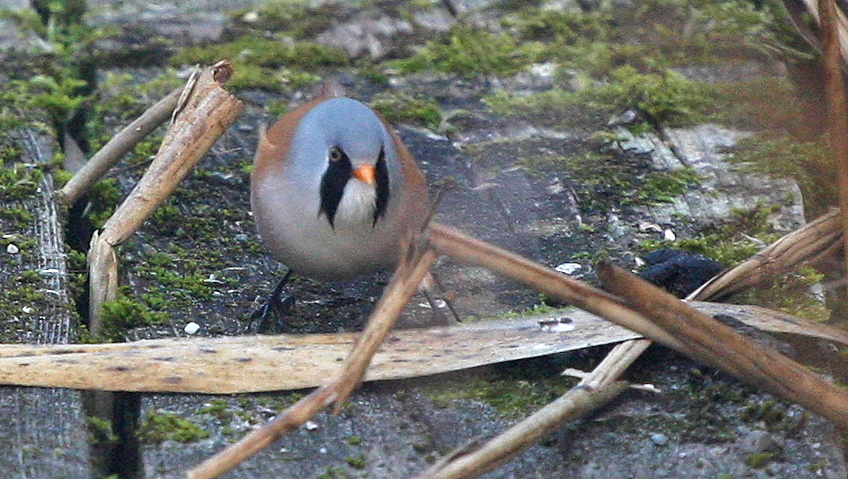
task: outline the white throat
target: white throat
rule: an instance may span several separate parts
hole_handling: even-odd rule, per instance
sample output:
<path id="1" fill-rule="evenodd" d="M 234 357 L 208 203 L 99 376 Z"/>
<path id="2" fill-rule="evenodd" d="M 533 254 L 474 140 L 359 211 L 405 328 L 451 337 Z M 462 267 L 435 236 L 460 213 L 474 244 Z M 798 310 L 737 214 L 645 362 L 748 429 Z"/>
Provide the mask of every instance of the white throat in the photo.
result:
<path id="1" fill-rule="evenodd" d="M 369 228 L 373 227 L 374 221 L 374 214 L 376 207 L 376 190 L 374 186 L 365 183 L 356 179 L 352 179 L 347 182 L 340 202 L 335 215 L 334 228 L 338 230 L 367 227 Z"/>

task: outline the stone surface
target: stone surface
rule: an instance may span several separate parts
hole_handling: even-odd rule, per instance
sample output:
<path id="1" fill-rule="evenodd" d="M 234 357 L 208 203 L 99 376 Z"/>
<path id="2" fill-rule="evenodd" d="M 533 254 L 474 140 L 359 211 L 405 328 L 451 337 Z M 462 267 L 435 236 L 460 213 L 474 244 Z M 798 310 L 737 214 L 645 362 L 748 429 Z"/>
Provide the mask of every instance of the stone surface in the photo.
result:
<path id="1" fill-rule="evenodd" d="M 540 63 L 509 78 L 467 78 L 428 72 L 409 75 L 388 74 L 385 83 L 371 79 L 353 63 L 341 73 L 352 96 L 368 101 L 381 92 L 400 92 L 436 101 L 443 112 L 443 125 L 435 132 L 417 125 L 399 124 L 397 129 L 433 185 L 456 185 L 444 192 L 436 219 L 552 267 L 565 264 L 580 278 L 592 281 L 593 254 L 606 250 L 616 263 L 635 268 L 637 242 L 695 235 L 698 227 L 726 219 L 731 208 L 752 206 L 757 202 L 780 205 L 771 218 L 778 232 L 787 232 L 804 222 L 797 185 L 734 171 L 726 161 L 724 149 L 751 133 L 710 123 L 634 135 L 619 124 L 631 122 L 639 114 L 623 115 L 611 127 L 597 117 L 575 127 L 568 113 L 549 108 L 536 115 L 496 115 L 482 98 L 499 90 L 525 95 L 580 83 L 557 72 L 550 64 Z M 627 373 L 632 381 L 655 384 L 659 393 L 629 391 L 590 418 L 563 426 L 484 478 L 571 477 L 582 479 L 621 477 L 715 478 L 723 474 L 733 477 L 846 477 L 838 434 L 829 422 L 660 348 L 653 348 Z M 419 379 L 365 385 L 337 417 L 322 412 L 307 426 L 280 440 L 223 477 L 253 479 L 273 477 L 409 477 L 468 441 L 492 436 L 555 397 L 575 382 L 558 376 L 565 367 L 591 368 L 606 352 L 602 347 L 585 351 Z M 129 331 L 127 339 L 182 335 L 190 321 L 200 326 L 195 335 L 245 334 L 252 330 L 247 319 L 271 289 L 281 268 L 260 248 L 249 212 L 247 162 L 252 157 L 261 124 L 274 120 L 268 109 L 275 100 L 296 105 L 308 95 L 308 87 L 281 96 L 264 91 L 240 92 L 249 104 L 239 123 L 221 139 L 166 206 L 177 210 L 177 221 L 152 220 L 122 248 L 122 280 L 135 295 L 163 289 L 162 282 L 141 273 L 154 254 L 176 259 L 174 268 L 182 267 L 177 251 L 227 250 L 226 262 L 210 266 L 201 261 L 195 264 L 211 287 L 210 298 L 170 311 L 171 323 Z M 164 413 L 188 419 L 210 435 L 187 443 L 146 441 L 118 461 L 137 452 L 144 477 L 175 477 L 268 420 L 303 392 L 225 397 L 162 394 L 141 396 L 141 422 Z M 362 61 L 403 56 L 454 24 L 454 12 L 470 23 L 500 31 L 499 10 L 488 0 L 437 2 L 406 17 L 385 6 L 356 5 L 339 10 L 339 18 L 325 30 L 310 32 L 313 40 L 343 47 L 349 57 Z M 615 187 L 580 188 L 570 171 L 535 171 L 528 160 L 576 157 L 600 149 L 592 134 L 601 131 L 621 139 L 606 145 L 622 161 L 637 162 L 641 173 L 692 167 L 703 179 L 668 204 L 602 209 L 585 208 L 586 201 L 614 193 Z M 177 45 L 220 40 L 232 25 L 228 9 L 258 6 L 261 1 L 113 2 L 93 1 L 92 23 L 122 26 L 128 44 L 165 39 Z M 291 322 L 299 332 L 360 329 L 387 279 L 383 274 L 348 283 L 324 285 L 298 279 L 292 284 L 298 303 Z M 463 319 L 514 315 L 540 305 L 539 294 L 457 260 L 444 260 L 434 269 Z M 786 73 L 770 60 L 746 62 L 716 69 L 680 68 L 682 74 L 712 81 L 739 80 Z M 417 297 L 402 320 L 406 327 L 442 321 Z M 140 81 L 163 73 L 157 68 L 132 63 L 132 68 L 115 66 L 110 73 L 129 73 Z M 121 192 L 128 192 L 141 172 L 125 167 L 116 178 Z M 748 465 L 749 455 L 775 451 L 775 456 L 762 464 Z M 212 218 L 214 235 L 201 237 L 197 220 Z M 169 49 L 160 47 L 153 55 L 162 55 L 149 65 L 165 65 Z M 572 6 L 572 2 L 551 2 L 549 8 Z M 330 77 L 340 72 L 317 72 Z"/>

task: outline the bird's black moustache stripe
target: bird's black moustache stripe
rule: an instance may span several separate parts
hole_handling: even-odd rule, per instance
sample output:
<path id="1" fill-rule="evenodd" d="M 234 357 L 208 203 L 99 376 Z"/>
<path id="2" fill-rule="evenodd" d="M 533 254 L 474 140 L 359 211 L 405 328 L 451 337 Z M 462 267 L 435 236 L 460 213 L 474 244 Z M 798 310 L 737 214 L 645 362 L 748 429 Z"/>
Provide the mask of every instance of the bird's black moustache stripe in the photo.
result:
<path id="1" fill-rule="evenodd" d="M 376 225 L 377 221 L 385 214 L 389 198 L 389 176 L 384 149 L 381 147 L 378 159 L 376 163 L 376 196 L 374 216 L 372 225 Z"/>
<path id="2" fill-rule="evenodd" d="M 320 197 L 321 201 L 320 205 L 319 214 L 324 213 L 332 228 L 334 228 L 334 221 L 336 212 L 341 201 L 345 186 L 352 176 L 352 165 L 348 156 L 340 148 L 334 147 L 328 155 L 329 159 L 328 167 L 322 178 L 320 188 Z"/>
<path id="3" fill-rule="evenodd" d="M 350 159 L 340 147 L 333 147 L 328 154 L 329 164 L 321 180 L 320 191 L 320 203 L 319 214 L 325 214 L 330 226 L 334 228 L 335 215 L 342 199 L 347 182 L 353 177 L 353 168 Z M 376 173 L 376 196 L 372 227 L 385 214 L 389 197 L 389 176 L 384 149 L 381 148 L 375 167 Z"/>

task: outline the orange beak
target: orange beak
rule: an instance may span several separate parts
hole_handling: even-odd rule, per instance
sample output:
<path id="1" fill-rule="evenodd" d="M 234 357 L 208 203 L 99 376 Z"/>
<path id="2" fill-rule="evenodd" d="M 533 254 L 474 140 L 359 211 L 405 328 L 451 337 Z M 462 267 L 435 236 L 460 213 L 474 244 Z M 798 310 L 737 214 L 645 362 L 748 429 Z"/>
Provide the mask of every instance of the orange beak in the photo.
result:
<path id="1" fill-rule="evenodd" d="M 354 177 L 363 182 L 367 184 L 374 184 L 376 181 L 376 171 L 375 166 L 368 164 L 357 167 L 352 173 Z"/>

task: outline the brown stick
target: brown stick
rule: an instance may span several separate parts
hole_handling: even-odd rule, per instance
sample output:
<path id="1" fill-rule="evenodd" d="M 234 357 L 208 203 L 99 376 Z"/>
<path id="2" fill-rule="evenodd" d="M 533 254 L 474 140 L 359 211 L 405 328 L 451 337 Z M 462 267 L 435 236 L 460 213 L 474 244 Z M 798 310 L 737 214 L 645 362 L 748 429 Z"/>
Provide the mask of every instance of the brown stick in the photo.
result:
<path id="1" fill-rule="evenodd" d="M 147 135 L 169 118 L 176 105 L 183 88 L 178 88 L 152 106 L 139 117 L 111 139 L 85 163 L 81 169 L 72 177 L 58 193 L 62 200 L 67 204 L 71 204 L 89 191 L 93 185 L 105 175 L 108 170 Z"/>
<path id="2" fill-rule="evenodd" d="M 823 52 L 825 92 L 828 116 L 827 127 L 830 152 L 836 167 L 839 202 L 841 213 L 841 227 L 843 234 L 843 264 L 848 265 L 848 103 L 846 99 L 844 79 L 842 68 L 844 64 L 840 49 L 840 42 L 838 29 L 837 10 L 834 0 L 819 0 L 820 23 L 823 33 Z M 841 312 L 846 315 L 846 310 Z"/>
<path id="3" fill-rule="evenodd" d="M 834 18 L 837 25 L 836 32 L 839 39 L 839 48 L 844 59 L 848 59 L 848 20 L 841 9 L 836 8 Z M 802 0 L 806 7 L 815 19 L 821 24 L 823 21 L 820 14 L 821 9 L 819 0 Z M 812 44 L 816 49 L 820 46 L 818 41 L 813 41 Z"/>
<path id="4" fill-rule="evenodd" d="M 415 293 L 436 258 L 435 252 L 421 241 L 408 249 L 409 258 L 401 262 L 369 318 L 366 328 L 349 355 L 344 368 L 344 373 L 334 381 L 333 386 L 337 395 L 334 413 L 338 414 L 353 391 L 362 381 L 375 353 L 396 323 L 403 309 Z"/>
<path id="5" fill-rule="evenodd" d="M 164 106 L 155 113 L 160 117 L 174 108 L 163 108 L 184 99 L 174 112 L 175 121 L 166 133 L 159 151 L 152 163 L 131 193 L 107 221 L 101 232 L 92 239 L 88 269 L 92 280 L 90 287 L 90 319 L 92 333 L 99 331 L 99 316 L 103 301 L 115 298 L 117 293 L 117 262 L 111 249 L 129 238 L 160 203 L 166 199 L 189 170 L 234 121 L 243 109 L 243 103 L 228 92 L 222 85 L 232 73 L 229 62 L 223 61 L 202 71 L 198 80 L 180 92 L 179 99 L 169 99 L 159 103 Z M 96 181 L 95 174 L 80 178 L 78 185 L 82 185 Z M 81 186 L 76 186 L 67 198 L 71 198 L 81 193 Z M 99 160 L 92 169 L 103 169 L 104 163 Z"/>
<path id="6" fill-rule="evenodd" d="M 685 350 L 685 346 L 622 303 L 622 301 L 606 292 L 547 268 L 520 256 L 487 243 L 467 236 L 452 228 L 436 223 L 430 223 L 430 244 L 439 252 L 475 264 L 481 265 L 559 300 L 573 305 L 635 331 L 645 328 L 650 329 L 652 337 L 661 337 Z"/>
<path id="7" fill-rule="evenodd" d="M 403 259 L 396 270 L 368 321 L 366 329 L 350 354 L 344 368 L 329 384 L 315 391 L 289 408 L 276 418 L 188 472 L 187 477 L 193 479 L 210 479 L 220 476 L 301 424 L 335 401 L 337 413 L 342 404 L 361 381 L 374 354 L 396 321 L 435 259 L 435 253 L 418 237 L 414 242 L 410 242 Z"/>
<path id="8" fill-rule="evenodd" d="M 118 285 L 118 263 L 114 247 L 106 242 L 100 234 L 95 231 L 90 242 L 90 246 L 87 258 L 89 274 L 89 330 L 93 336 L 101 333 L 100 313 L 104 302 L 113 300 L 117 297 Z"/>
<path id="9" fill-rule="evenodd" d="M 597 367 L 576 386 L 561 397 L 487 442 L 473 451 L 467 451 L 462 447 L 455 450 L 445 458 L 416 477 L 420 479 L 467 479 L 478 476 L 493 469 L 497 466 L 530 446 L 545 434 L 565 422 L 578 419 L 603 406 L 627 388 L 628 383 L 616 380 L 650 344 L 649 339 L 628 340 L 616 346 Z"/>
<path id="10" fill-rule="evenodd" d="M 321 410 L 331 404 L 335 400 L 336 395 L 331 386 L 324 386 L 314 391 L 297 402 L 264 426 L 251 432 L 236 443 L 231 445 L 222 451 L 206 460 L 196 467 L 186 472 L 186 477 L 190 479 L 208 479 L 218 477 L 231 469 L 249 457 L 257 453 L 287 433 L 299 427 Z"/>
<path id="11" fill-rule="evenodd" d="M 716 276 L 689 295 L 688 299 L 708 300 L 728 295 L 754 285 L 769 277 L 773 277 L 776 272 L 789 270 L 801 264 L 812 262 L 824 252 L 839 244 L 841 235 L 839 210 L 833 210 L 801 228 L 782 237 L 754 256 L 733 268 Z"/>
<path id="12" fill-rule="evenodd" d="M 491 470 L 533 444 L 540 438 L 553 430 L 563 422 L 581 417 L 602 406 L 627 388 L 627 384 L 623 382 L 614 382 L 595 389 L 584 386 L 574 387 L 567 393 L 472 452 L 458 451 L 415 477 L 419 479 L 466 479 L 478 476 Z"/>
<path id="13" fill-rule="evenodd" d="M 110 244 L 114 246 L 125 241 L 135 232 L 154 209 L 167 198 L 179 182 L 233 122 L 244 108 L 243 103 L 222 87 L 232 70 L 228 62 L 220 62 L 203 71 L 188 95 L 182 92 L 186 103 L 180 106 L 173 124 L 164 137 L 159 151 L 145 174 L 127 198 L 104 226 L 102 236 Z"/>
<path id="14" fill-rule="evenodd" d="M 598 266 L 598 273 L 606 288 L 624 297 L 635 310 L 650 318 L 677 340 L 686 344 L 689 351 L 685 353 L 704 363 L 721 369 L 744 381 L 769 391 L 783 398 L 801 405 L 831 420 L 841 427 L 848 427 L 848 393 L 783 355 L 754 343 L 726 326 L 700 313 L 679 300 L 637 277 L 608 263 L 604 263 Z M 649 337 L 648 331 L 639 331 Z M 650 338 L 662 342 L 661 338 Z"/>

